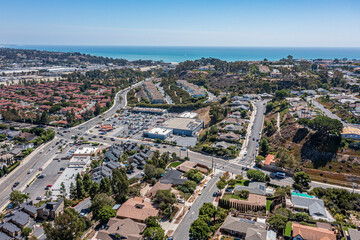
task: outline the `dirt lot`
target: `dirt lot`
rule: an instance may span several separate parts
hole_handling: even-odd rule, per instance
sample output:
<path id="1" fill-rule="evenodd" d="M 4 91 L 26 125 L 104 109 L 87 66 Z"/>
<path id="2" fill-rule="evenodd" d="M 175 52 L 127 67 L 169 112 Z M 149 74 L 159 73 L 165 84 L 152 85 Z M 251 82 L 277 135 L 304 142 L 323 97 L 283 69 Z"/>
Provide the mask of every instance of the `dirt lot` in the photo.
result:
<path id="1" fill-rule="evenodd" d="M 199 119 L 202 119 L 204 121 L 204 125 L 207 126 L 211 119 L 209 114 L 210 108 L 210 106 L 202 108 L 201 108 L 195 111 L 195 112 L 199 114 Z"/>

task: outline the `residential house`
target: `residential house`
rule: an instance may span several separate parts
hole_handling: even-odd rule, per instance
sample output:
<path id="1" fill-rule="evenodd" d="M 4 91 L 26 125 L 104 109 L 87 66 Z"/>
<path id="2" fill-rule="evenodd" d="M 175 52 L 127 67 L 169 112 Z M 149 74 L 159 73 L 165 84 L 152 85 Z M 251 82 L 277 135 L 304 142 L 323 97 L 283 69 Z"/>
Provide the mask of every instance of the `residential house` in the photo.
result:
<path id="1" fill-rule="evenodd" d="M 330 222 L 334 221 L 334 220 L 330 214 L 326 209 L 324 205 L 324 201 L 314 196 L 308 195 L 309 194 L 300 193 L 293 191 L 291 194 L 291 201 L 295 210 L 299 210 L 308 211 L 310 216 L 314 219 L 317 220 L 322 219 Z"/>
<path id="2" fill-rule="evenodd" d="M 61 213 L 63 212 L 64 208 L 64 200 L 60 198 L 58 202 L 51 202 L 43 204 L 37 211 L 38 215 L 38 218 L 44 220 L 52 220 Z"/>
<path id="3" fill-rule="evenodd" d="M 266 208 L 266 196 L 259 195 L 250 193 L 247 200 L 242 200 L 230 198 L 229 200 L 220 199 L 219 204 L 220 206 L 228 208 L 234 208 L 241 212 L 254 211 L 260 211 Z"/>
<path id="4" fill-rule="evenodd" d="M 335 240 L 337 239 L 336 234 L 332 231 L 326 229 L 315 227 L 303 225 L 299 224 L 300 223 L 293 222 L 292 227 L 292 239 L 295 240 Z"/>
<path id="5" fill-rule="evenodd" d="M 150 200 L 142 197 L 135 197 L 128 200 L 124 203 L 121 206 L 117 211 L 117 218 L 123 219 L 128 218 L 134 220 L 134 221 L 143 223 L 147 217 L 152 216 L 158 216 L 159 212 L 159 210 L 152 204 Z"/>
<path id="6" fill-rule="evenodd" d="M 268 237 L 268 232 L 266 229 L 266 225 L 262 223 L 257 222 L 242 218 L 234 217 L 233 218 L 230 214 L 225 220 L 221 227 L 220 226 L 220 231 L 222 235 L 236 237 L 234 238 L 249 240 L 265 240 L 269 239 Z M 274 234 L 269 234 L 269 236 L 272 235 Z"/>
<path id="7" fill-rule="evenodd" d="M 14 238 L 15 237 L 20 235 L 21 233 L 21 228 L 20 228 L 14 224 L 10 222 L 6 222 L 0 225 L 0 230 L 5 233 Z"/>
<path id="8" fill-rule="evenodd" d="M 186 180 L 188 180 L 187 178 L 183 177 L 183 173 L 177 170 L 167 170 L 164 175 L 160 178 L 160 182 L 164 184 L 169 184 L 174 185 L 174 186 L 183 184 Z"/>
<path id="9" fill-rule="evenodd" d="M 142 239 L 141 233 L 145 230 L 146 226 L 146 224 L 133 221 L 133 220 L 128 218 L 122 219 L 111 218 L 108 222 L 106 228 L 99 231 L 95 237 L 94 239 L 101 240 L 111 240 L 118 239 L 118 236 L 121 236 L 121 239 L 135 240 L 139 240 Z"/>
<path id="10" fill-rule="evenodd" d="M 156 195 L 157 191 L 162 190 L 167 190 L 171 189 L 172 184 L 170 183 L 164 183 L 158 182 L 150 189 L 151 190 L 147 192 L 146 196 L 150 198 L 154 197 Z"/>
<path id="11" fill-rule="evenodd" d="M 235 147 L 237 146 L 234 144 L 228 143 L 224 141 L 220 141 L 222 142 L 216 142 L 211 145 L 211 147 L 217 148 L 228 149 L 230 146 Z"/>
<path id="12" fill-rule="evenodd" d="M 262 182 L 250 182 L 248 186 L 236 185 L 233 191 L 235 192 L 237 191 L 246 190 L 253 194 L 255 194 L 265 196 L 272 196 L 274 193 L 273 189 L 268 187 L 266 187 L 266 184 Z"/>
<path id="13" fill-rule="evenodd" d="M 236 134 L 233 132 L 229 132 L 227 133 L 219 133 L 219 136 L 217 138 L 218 140 L 223 141 L 228 141 L 232 142 L 241 140 L 240 139 L 240 136 Z"/>

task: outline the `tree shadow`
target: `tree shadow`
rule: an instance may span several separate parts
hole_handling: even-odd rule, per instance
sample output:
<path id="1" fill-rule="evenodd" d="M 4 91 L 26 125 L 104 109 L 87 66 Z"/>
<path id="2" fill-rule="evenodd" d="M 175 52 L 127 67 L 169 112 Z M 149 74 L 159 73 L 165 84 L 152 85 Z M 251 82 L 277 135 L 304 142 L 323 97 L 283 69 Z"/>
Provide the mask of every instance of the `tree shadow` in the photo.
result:
<path id="1" fill-rule="evenodd" d="M 340 146 L 341 137 L 335 136 L 329 136 L 325 137 L 317 133 L 311 135 L 310 139 L 302 146 L 301 151 L 301 155 L 302 159 L 308 159 L 312 161 L 314 168 L 324 167 L 336 157 L 336 154 Z"/>
<path id="2" fill-rule="evenodd" d="M 299 128 L 296 132 L 292 140 L 295 143 L 299 143 L 308 135 L 309 131 L 307 128 Z"/>

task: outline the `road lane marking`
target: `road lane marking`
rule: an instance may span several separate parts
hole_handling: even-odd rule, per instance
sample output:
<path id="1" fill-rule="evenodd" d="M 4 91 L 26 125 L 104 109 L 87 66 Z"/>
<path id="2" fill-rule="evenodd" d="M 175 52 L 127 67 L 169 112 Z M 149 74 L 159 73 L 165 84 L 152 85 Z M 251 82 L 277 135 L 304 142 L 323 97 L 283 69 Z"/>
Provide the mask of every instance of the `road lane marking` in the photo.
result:
<path id="1" fill-rule="evenodd" d="M 26 176 L 28 175 L 25 175 L 26 173 L 32 166 L 30 165 L 26 170 L 22 172 L 24 174 L 19 174 L 19 175 L 14 181 L 16 182 L 21 176 L 21 179 L 19 180 L 21 180 Z M 8 185 L 5 189 L 0 192 L 0 198 L 2 198 L 3 193 L 8 190 L 8 188 L 12 187 L 11 183 L 10 185 Z M 44 153 L 40 155 L 36 161 L 35 160 L 33 167 L 45 154 L 45 150 Z M 36 157 L 35 155 L 34 157 Z"/>

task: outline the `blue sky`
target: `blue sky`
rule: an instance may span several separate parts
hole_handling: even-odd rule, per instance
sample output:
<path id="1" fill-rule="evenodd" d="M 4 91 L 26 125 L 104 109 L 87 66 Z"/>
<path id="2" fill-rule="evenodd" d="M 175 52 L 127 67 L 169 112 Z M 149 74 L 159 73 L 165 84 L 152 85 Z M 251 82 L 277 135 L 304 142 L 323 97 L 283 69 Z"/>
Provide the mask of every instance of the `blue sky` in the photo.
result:
<path id="1" fill-rule="evenodd" d="M 0 0 L 0 44 L 99 45 L 184 46 L 260 46 L 343 47 L 360 47 L 360 0 L 355 0 L 260 0 L 181 0 L 147 0 L 143 1 L 131 0 L 49 0 L 45 1 L 35 0 Z"/>

